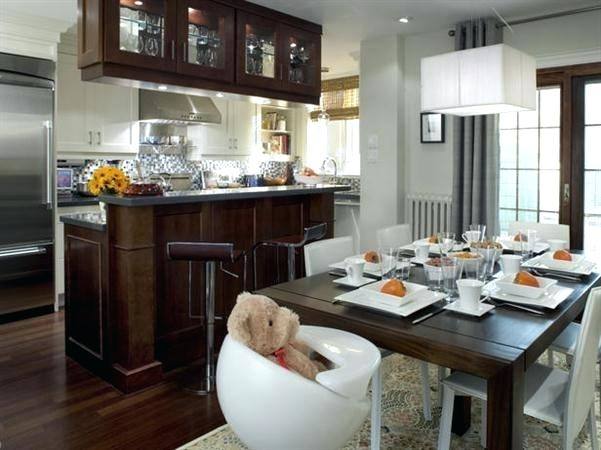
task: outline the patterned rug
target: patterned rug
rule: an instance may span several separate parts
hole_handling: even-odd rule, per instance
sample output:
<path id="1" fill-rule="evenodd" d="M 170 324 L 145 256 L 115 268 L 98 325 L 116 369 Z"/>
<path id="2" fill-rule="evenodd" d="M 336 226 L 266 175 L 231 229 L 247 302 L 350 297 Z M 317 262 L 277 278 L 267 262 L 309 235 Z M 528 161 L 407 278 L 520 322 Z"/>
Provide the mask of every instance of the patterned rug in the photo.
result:
<path id="1" fill-rule="evenodd" d="M 422 414 L 421 379 L 418 362 L 401 355 L 393 354 L 383 359 L 382 366 L 384 391 L 382 401 L 382 432 L 381 449 L 436 449 L 441 409 L 437 405 L 438 396 L 436 378 L 436 369 L 432 366 L 430 370 L 430 384 L 432 392 L 433 418 L 431 422 L 425 421 Z M 557 449 L 561 447 L 561 434 L 556 426 L 525 416 L 524 449 Z M 184 450 L 232 450 L 247 449 L 227 424 L 181 447 Z M 480 420 L 481 402 L 475 398 L 472 402 L 472 427 L 463 437 L 452 436 L 452 449 L 480 449 Z M 343 450 L 369 449 L 370 435 L 370 423 L 369 417 L 361 428 Z M 574 448 L 590 450 L 591 446 L 586 424 Z M 556 367 L 566 368 L 565 357 L 556 354 Z M 597 414 L 597 430 L 601 431 L 601 421 Z M 596 406 L 598 411 L 599 399 L 599 389 L 596 393 Z"/>

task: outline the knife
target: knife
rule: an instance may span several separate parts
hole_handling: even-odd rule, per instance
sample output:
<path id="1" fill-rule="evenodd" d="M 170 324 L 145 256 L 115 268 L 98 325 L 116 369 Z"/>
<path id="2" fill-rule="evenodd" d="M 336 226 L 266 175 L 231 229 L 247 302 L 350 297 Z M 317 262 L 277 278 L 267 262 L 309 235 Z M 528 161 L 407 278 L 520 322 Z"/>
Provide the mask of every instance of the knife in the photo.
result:
<path id="1" fill-rule="evenodd" d="M 415 325 L 420 323 L 431 317 L 444 311 L 444 308 L 440 307 L 435 310 L 416 319 L 412 321 L 412 324 Z"/>

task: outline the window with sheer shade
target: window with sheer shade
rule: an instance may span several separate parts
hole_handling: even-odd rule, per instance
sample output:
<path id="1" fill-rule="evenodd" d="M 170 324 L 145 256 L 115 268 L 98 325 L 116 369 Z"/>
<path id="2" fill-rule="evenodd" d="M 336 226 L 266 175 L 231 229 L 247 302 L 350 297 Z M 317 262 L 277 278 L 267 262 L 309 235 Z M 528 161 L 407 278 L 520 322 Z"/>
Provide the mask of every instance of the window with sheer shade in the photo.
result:
<path id="1" fill-rule="evenodd" d="M 359 118 L 359 76 L 348 77 L 328 80 L 322 80 L 322 92 L 319 110 L 311 112 L 311 120 L 317 120 L 320 111 L 324 111 L 328 113 L 331 121 L 338 120 L 350 120 Z"/>

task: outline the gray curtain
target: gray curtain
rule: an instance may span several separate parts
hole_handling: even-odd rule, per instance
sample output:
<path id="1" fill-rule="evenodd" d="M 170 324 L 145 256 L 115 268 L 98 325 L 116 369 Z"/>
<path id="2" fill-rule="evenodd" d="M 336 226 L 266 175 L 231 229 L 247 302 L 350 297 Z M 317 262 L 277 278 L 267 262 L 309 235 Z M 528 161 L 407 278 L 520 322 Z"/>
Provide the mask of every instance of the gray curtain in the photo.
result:
<path id="1" fill-rule="evenodd" d="M 498 115 L 454 117 L 453 194 L 452 231 L 459 234 L 466 230 L 469 225 L 478 223 L 487 225 L 487 235 L 499 234 L 498 208 L 499 204 L 499 148 Z M 457 24 L 455 31 L 455 49 L 460 50 L 502 43 L 502 29 L 496 19 L 478 19 Z"/>

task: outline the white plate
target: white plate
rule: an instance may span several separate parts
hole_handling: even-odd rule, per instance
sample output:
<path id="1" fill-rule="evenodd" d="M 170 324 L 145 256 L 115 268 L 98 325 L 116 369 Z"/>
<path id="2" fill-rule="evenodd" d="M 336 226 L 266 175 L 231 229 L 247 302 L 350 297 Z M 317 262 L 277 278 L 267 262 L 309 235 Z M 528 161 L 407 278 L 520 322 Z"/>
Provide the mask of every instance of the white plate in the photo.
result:
<path id="1" fill-rule="evenodd" d="M 365 285 L 369 283 L 373 283 L 375 279 L 371 278 L 361 277 L 361 278 L 357 283 L 352 280 L 347 276 L 344 277 L 336 279 L 333 280 L 334 283 L 349 287 L 358 288 Z"/>
<path id="2" fill-rule="evenodd" d="M 497 285 L 500 290 L 506 294 L 514 295 L 536 299 L 542 296 L 553 285 L 557 284 L 557 280 L 543 277 L 535 277 L 539 284 L 539 287 L 528 286 L 520 284 L 514 283 L 514 280 L 517 274 L 511 274 L 502 277 L 497 280 Z"/>
<path id="3" fill-rule="evenodd" d="M 381 275 L 381 268 L 379 263 L 375 263 L 365 262 L 364 271 L 364 272 L 373 276 L 380 277 Z M 336 269 L 346 271 L 346 263 L 343 261 L 339 261 L 341 262 L 334 263 L 328 266 L 331 269 Z M 364 254 L 358 254 L 360 255 L 355 255 L 348 258 L 349 259 L 359 259 L 365 261 Z"/>
<path id="4" fill-rule="evenodd" d="M 499 243 L 500 242 L 504 249 L 514 251 L 518 251 L 516 252 L 522 251 L 522 243 L 518 241 L 514 241 L 513 239 L 506 238 L 508 239 L 499 239 Z M 549 249 L 550 245 L 546 242 L 541 241 L 537 241 L 534 245 L 532 252 L 538 254 L 543 252 Z"/>
<path id="5" fill-rule="evenodd" d="M 577 254 L 569 254 L 573 257 L 571 261 L 558 260 L 553 258 L 555 252 L 551 251 L 552 252 L 547 252 L 541 255 L 541 262 L 548 267 L 552 269 L 566 271 L 572 271 L 584 262 L 584 256 Z"/>
<path id="6" fill-rule="evenodd" d="M 579 276 L 587 275 L 586 276 L 591 274 L 596 265 L 594 262 L 588 261 L 583 259 L 580 264 L 570 270 L 553 268 L 548 266 L 546 263 L 547 261 L 542 257 L 545 255 L 539 255 L 521 264 L 523 268 L 529 268 L 545 270 L 551 270 L 557 272 Z"/>
<path id="7" fill-rule="evenodd" d="M 503 293 L 496 284 L 496 281 L 492 281 L 484 286 L 483 291 L 486 294 L 497 300 L 529 306 L 544 307 L 542 308 L 554 309 L 566 299 L 570 296 L 574 289 L 555 285 L 549 288 L 549 290 L 542 296 L 536 299 L 519 296 Z"/>
<path id="8" fill-rule="evenodd" d="M 415 284 L 415 283 L 404 282 L 408 292 L 406 296 L 402 298 L 381 293 L 380 288 L 387 280 L 365 286 L 359 289 L 337 296 L 334 300 L 384 312 L 399 316 L 406 317 L 443 299 L 445 294 L 428 290 L 425 286 Z"/>
<path id="9" fill-rule="evenodd" d="M 462 314 L 470 315 L 471 316 L 480 317 L 495 308 L 495 306 L 491 304 L 485 303 L 479 303 L 479 309 L 473 309 L 463 308 L 460 306 L 458 300 L 452 303 L 445 306 L 444 309 L 445 309 Z"/>

